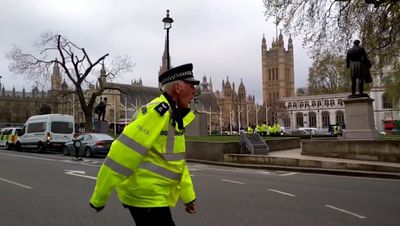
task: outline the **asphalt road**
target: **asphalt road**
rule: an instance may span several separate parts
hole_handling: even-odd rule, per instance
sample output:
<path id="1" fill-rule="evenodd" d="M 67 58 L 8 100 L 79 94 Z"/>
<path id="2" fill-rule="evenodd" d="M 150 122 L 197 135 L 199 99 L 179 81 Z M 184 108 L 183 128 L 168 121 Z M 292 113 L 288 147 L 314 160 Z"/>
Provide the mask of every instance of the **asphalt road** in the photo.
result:
<path id="1" fill-rule="evenodd" d="M 193 177 L 198 197 L 198 213 L 194 215 L 187 214 L 180 202 L 173 210 L 176 225 L 213 226 L 304 225 L 376 225 L 395 226 L 400 225 L 400 218 L 397 214 L 400 209 L 400 180 L 394 180 L 350 177 L 278 171 L 273 171 L 215 166 L 200 164 L 188 164 Z M 39 154 L 35 153 L 0 150 L 0 225 L 8 226 L 15 225 L 21 226 L 66 225 L 116 225 L 121 226 L 134 224 L 127 210 L 123 208 L 114 194 L 103 211 L 97 213 L 87 205 L 94 186 L 96 175 L 103 158 L 93 158 L 78 162 L 72 161 L 70 157 L 52 153 Z"/>

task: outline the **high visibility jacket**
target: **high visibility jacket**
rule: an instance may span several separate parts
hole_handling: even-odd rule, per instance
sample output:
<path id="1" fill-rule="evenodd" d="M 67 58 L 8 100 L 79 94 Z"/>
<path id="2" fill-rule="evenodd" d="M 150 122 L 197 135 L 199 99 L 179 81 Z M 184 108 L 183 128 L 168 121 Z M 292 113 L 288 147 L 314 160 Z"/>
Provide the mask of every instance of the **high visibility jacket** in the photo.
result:
<path id="1" fill-rule="evenodd" d="M 124 204 L 137 207 L 156 207 L 175 206 L 180 196 L 184 204 L 194 201 L 196 198 L 191 178 L 186 163 L 186 152 L 184 131 L 179 129 L 177 123 L 173 126 L 171 114 L 171 108 L 165 96 L 161 95 L 139 110 L 135 120 L 125 127 L 121 135 L 113 142 L 110 150 L 99 171 L 94 192 L 90 201 L 95 207 L 100 207 L 105 205 L 113 189 L 116 189 L 119 200 Z M 183 126 L 185 127 L 195 118 L 194 114 L 191 110 L 183 119 Z"/>

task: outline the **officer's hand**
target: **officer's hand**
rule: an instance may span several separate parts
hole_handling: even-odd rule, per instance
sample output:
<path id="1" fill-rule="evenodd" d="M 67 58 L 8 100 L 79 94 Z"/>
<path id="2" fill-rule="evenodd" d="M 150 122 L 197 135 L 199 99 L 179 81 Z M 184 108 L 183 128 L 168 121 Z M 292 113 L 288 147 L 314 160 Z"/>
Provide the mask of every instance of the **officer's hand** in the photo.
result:
<path id="1" fill-rule="evenodd" d="M 89 203 L 91 208 L 95 209 L 97 211 L 95 212 L 99 212 L 105 207 L 103 206 L 99 207 L 95 207 L 92 203 Z"/>
<path id="2" fill-rule="evenodd" d="M 192 202 L 190 203 L 185 205 L 185 208 L 186 212 L 190 213 L 191 214 L 195 214 L 196 212 L 196 206 L 194 202 Z"/>

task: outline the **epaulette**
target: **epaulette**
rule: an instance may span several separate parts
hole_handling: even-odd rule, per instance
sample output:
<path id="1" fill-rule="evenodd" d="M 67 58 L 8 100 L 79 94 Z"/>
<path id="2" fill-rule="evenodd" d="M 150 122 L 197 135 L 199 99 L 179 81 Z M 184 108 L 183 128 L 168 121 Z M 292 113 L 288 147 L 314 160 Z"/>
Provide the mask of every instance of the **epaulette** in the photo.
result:
<path id="1" fill-rule="evenodd" d="M 159 104 L 154 108 L 155 110 L 156 111 L 162 116 L 168 111 L 169 107 L 167 103 L 163 102 L 162 102 Z"/>

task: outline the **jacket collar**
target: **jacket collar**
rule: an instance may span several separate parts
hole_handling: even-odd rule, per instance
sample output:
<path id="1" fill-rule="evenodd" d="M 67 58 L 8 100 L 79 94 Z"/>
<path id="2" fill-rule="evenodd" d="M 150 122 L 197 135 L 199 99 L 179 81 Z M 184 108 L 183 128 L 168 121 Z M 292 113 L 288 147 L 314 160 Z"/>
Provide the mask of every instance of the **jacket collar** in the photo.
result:
<path id="1" fill-rule="evenodd" d="M 176 103 L 177 102 L 173 101 L 171 97 L 165 92 L 163 92 L 162 95 L 167 101 L 172 111 L 172 117 L 175 124 L 175 121 L 178 125 L 179 130 L 180 129 L 184 129 L 186 127 L 194 120 L 195 116 L 195 115 L 191 109 L 189 108 L 179 108 Z"/>

